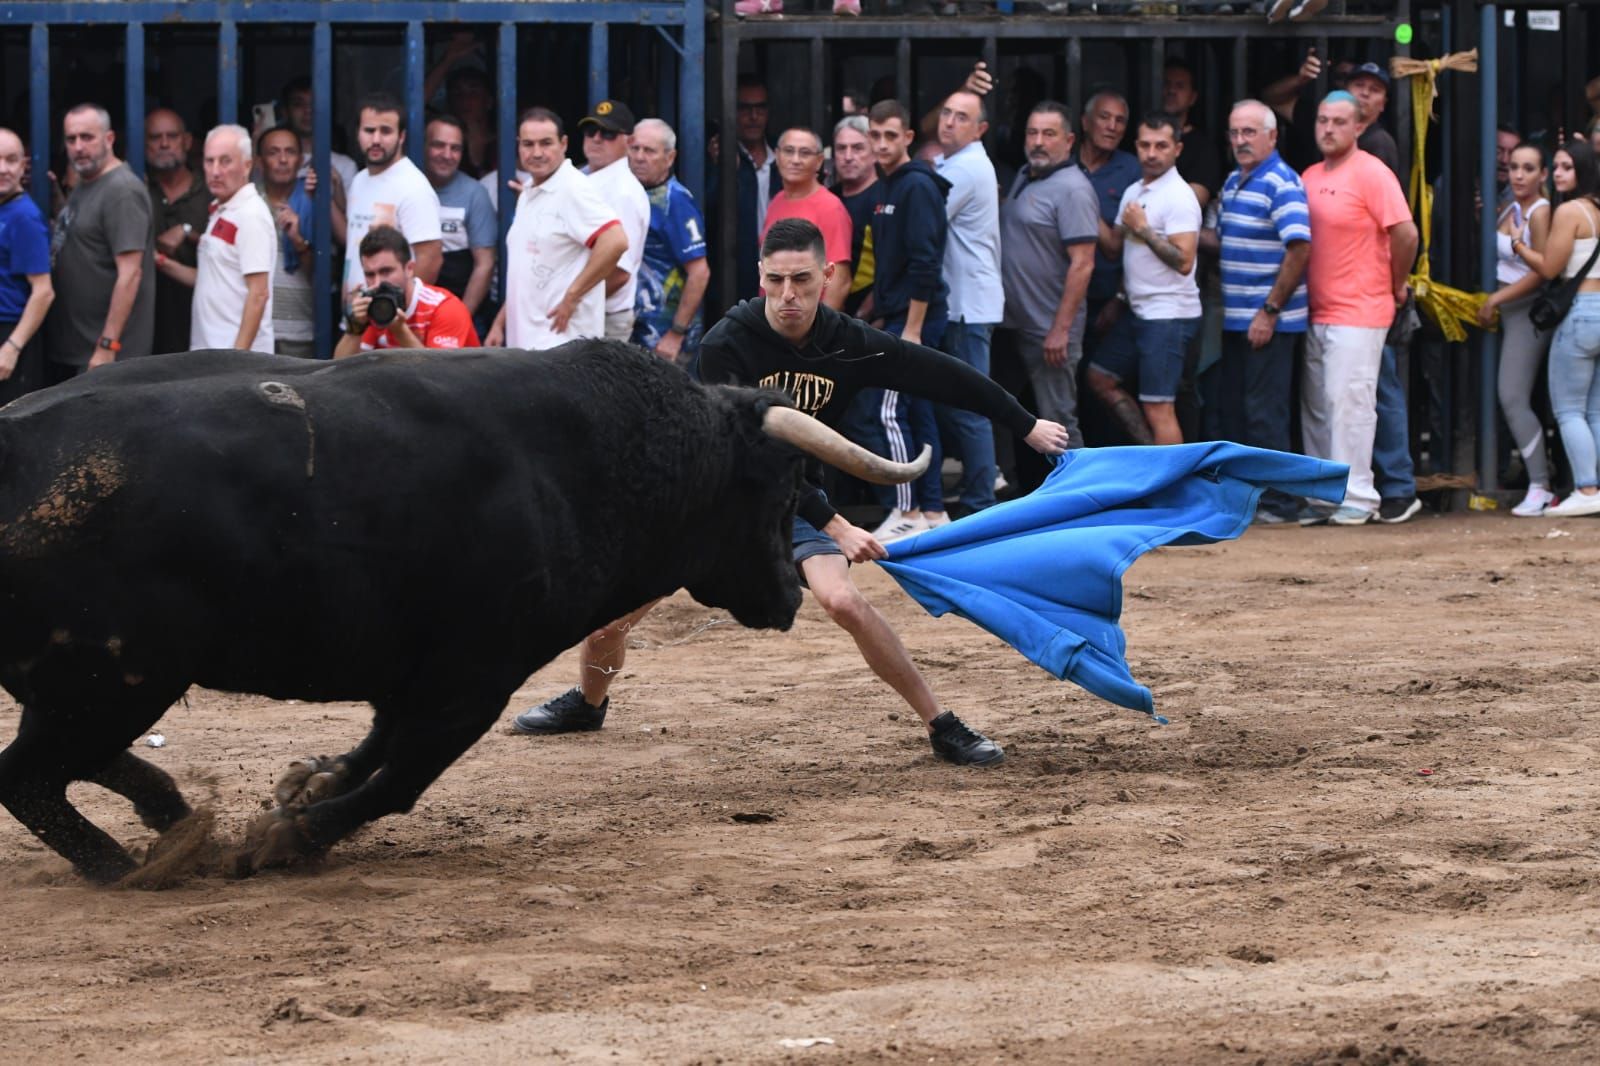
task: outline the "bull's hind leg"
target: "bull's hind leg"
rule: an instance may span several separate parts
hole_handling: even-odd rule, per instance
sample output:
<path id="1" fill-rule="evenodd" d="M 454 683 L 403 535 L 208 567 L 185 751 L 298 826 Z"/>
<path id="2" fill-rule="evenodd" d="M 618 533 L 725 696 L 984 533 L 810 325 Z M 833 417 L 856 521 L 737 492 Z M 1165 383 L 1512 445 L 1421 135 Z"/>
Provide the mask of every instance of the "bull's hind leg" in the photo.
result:
<path id="1" fill-rule="evenodd" d="M 74 718 L 25 705 L 16 739 L 0 753 L 0 802 L 41 841 L 72 863 L 82 876 L 102 883 L 116 880 L 134 868 L 135 862 L 114 839 L 87 820 L 66 800 L 66 787 L 71 781 L 89 779 L 100 773 L 133 738 L 117 736 L 108 740 L 101 731 L 74 728 Z"/>
<path id="2" fill-rule="evenodd" d="M 118 753 L 104 769 L 89 780 L 130 800 L 144 825 L 159 832 L 163 832 L 190 814 L 191 810 L 172 779 L 166 772 L 124 749 Z"/>
<path id="3" fill-rule="evenodd" d="M 319 801 L 300 810 L 284 807 L 273 813 L 269 823 L 259 826 L 248 853 L 240 857 L 239 872 L 290 864 L 302 858 L 320 854 L 359 827 L 388 814 L 407 812 L 441 773 L 491 728 L 509 700 L 509 692 L 472 700 L 461 696 L 443 706 L 431 705 L 424 711 L 408 705 L 403 711 L 378 710 L 378 721 L 386 721 L 387 738 L 370 751 L 386 753 L 383 763 L 363 784 L 343 795 Z"/>

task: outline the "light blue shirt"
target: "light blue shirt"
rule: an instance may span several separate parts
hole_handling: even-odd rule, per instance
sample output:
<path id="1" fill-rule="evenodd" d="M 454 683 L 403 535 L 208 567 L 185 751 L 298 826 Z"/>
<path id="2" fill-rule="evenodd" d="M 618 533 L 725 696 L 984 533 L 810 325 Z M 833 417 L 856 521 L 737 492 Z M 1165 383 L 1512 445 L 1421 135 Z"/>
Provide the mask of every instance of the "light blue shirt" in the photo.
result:
<path id="1" fill-rule="evenodd" d="M 944 258 L 944 276 L 950 290 L 948 304 L 950 321 L 998 324 L 1004 317 L 1004 290 L 1001 276 L 999 194 L 996 172 L 980 139 L 949 157 L 941 157 L 934 163 L 938 173 L 952 184 L 945 202 L 950 225 Z"/>

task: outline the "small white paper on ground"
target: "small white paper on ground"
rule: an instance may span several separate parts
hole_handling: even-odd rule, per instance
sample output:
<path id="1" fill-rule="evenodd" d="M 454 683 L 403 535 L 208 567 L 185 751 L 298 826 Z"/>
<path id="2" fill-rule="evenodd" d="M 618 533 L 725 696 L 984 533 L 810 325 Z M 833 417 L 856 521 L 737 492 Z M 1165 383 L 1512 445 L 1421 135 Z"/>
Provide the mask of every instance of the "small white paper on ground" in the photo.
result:
<path id="1" fill-rule="evenodd" d="M 836 1042 L 832 1039 L 824 1037 L 809 1037 L 807 1038 L 785 1038 L 778 1041 L 779 1046 L 788 1049 L 800 1049 L 823 1045 L 833 1046 Z"/>

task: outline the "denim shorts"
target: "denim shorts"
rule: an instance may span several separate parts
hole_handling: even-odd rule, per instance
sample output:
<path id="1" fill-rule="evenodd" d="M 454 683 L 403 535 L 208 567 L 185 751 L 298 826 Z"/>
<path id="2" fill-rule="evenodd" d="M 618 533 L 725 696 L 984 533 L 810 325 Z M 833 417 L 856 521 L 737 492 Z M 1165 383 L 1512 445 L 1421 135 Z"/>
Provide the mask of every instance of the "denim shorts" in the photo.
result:
<path id="1" fill-rule="evenodd" d="M 1138 401 L 1148 403 L 1174 403 L 1182 378 L 1188 345 L 1197 333 L 1201 322 L 1201 317 L 1181 319 L 1143 319 L 1129 312 L 1102 338 L 1091 361 L 1091 366 L 1125 384 L 1134 379 L 1138 380 Z"/>
<path id="2" fill-rule="evenodd" d="M 793 520 L 792 543 L 793 559 L 796 566 L 809 558 L 820 555 L 843 555 L 842 551 L 831 537 L 817 529 L 803 517 L 796 515 Z"/>

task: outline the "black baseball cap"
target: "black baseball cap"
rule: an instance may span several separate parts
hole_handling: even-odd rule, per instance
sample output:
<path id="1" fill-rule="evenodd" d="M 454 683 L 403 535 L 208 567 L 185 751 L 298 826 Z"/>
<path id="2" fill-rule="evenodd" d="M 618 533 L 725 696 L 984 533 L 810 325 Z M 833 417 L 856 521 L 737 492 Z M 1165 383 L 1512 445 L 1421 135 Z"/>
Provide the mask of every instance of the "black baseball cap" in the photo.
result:
<path id="1" fill-rule="evenodd" d="M 1381 65 L 1375 62 L 1366 62 L 1349 71 L 1345 78 L 1346 82 L 1360 76 L 1373 76 L 1380 80 L 1387 89 L 1391 85 L 1389 74 Z"/>
<path id="2" fill-rule="evenodd" d="M 631 134 L 636 122 L 635 116 L 626 104 L 616 100 L 604 100 L 597 104 L 578 124 L 580 129 L 587 124 L 592 124 L 604 130 L 622 134 Z"/>

